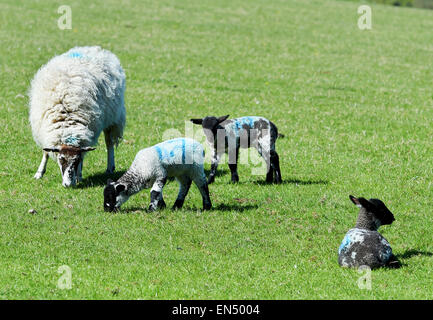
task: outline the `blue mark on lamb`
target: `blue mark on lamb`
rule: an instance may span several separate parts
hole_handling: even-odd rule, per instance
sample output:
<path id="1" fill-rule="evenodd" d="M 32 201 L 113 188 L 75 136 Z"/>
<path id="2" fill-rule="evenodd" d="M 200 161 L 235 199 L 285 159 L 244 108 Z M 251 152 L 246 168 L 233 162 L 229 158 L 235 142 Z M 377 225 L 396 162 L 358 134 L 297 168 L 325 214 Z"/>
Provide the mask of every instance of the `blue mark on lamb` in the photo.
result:
<path id="1" fill-rule="evenodd" d="M 212 183 L 215 179 L 218 164 L 224 152 L 228 154 L 228 162 L 231 173 L 231 180 L 234 184 L 239 181 L 237 169 L 240 148 L 248 148 L 252 147 L 256 148 L 265 161 L 267 166 L 266 182 L 271 183 L 281 183 L 282 181 L 279 163 L 279 157 L 275 149 L 275 141 L 279 137 L 278 130 L 274 123 L 265 118 L 256 116 L 247 116 L 234 119 L 228 119 L 228 115 L 217 118 L 213 116 L 208 116 L 201 119 L 190 119 L 194 124 L 198 124 L 202 126 L 208 143 L 212 146 L 211 167 L 211 171 L 208 180 L 208 184 Z"/>
<path id="2" fill-rule="evenodd" d="M 358 268 L 362 266 L 367 266 L 372 269 L 382 267 L 399 267 L 400 263 L 397 258 L 393 255 L 391 247 L 387 240 L 376 230 L 382 225 L 390 225 L 395 219 L 393 215 L 381 200 L 377 199 L 372 199 L 368 200 L 364 198 L 357 198 L 350 196 L 351 201 L 360 208 L 355 228 L 350 229 L 346 234 L 338 250 L 338 261 L 341 267 L 353 267 Z"/>
<path id="3" fill-rule="evenodd" d="M 151 188 L 149 211 L 153 211 L 159 208 L 165 208 L 166 205 L 163 198 L 162 190 L 168 178 L 175 177 L 179 184 L 179 193 L 172 209 L 178 209 L 182 208 L 185 198 L 193 181 L 198 188 L 202 196 L 204 210 L 208 210 L 212 207 L 203 165 L 204 161 L 204 150 L 201 144 L 192 139 L 184 138 L 177 138 L 179 139 L 168 140 L 151 147 L 142 150 L 138 152 L 132 164 L 126 173 L 115 182 L 108 180 L 107 185 L 104 190 L 104 209 L 107 211 L 117 211 L 124 202 L 131 196 L 146 188 Z"/>

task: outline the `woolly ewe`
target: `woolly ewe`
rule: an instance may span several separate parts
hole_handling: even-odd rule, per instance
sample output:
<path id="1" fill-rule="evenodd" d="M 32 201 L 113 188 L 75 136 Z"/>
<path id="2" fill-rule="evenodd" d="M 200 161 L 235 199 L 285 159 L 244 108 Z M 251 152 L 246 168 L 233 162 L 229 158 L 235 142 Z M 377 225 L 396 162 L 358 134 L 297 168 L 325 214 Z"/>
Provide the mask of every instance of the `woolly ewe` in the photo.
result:
<path id="1" fill-rule="evenodd" d="M 42 160 L 34 177 L 39 180 L 44 175 L 49 155 L 56 160 L 61 170 L 63 186 L 67 187 L 73 185 L 82 180 L 82 168 L 84 155 L 97 143 L 100 133 L 104 131 L 107 153 L 107 172 L 112 173 L 115 169 L 114 146 L 118 144 L 123 134 L 126 113 L 124 105 L 125 75 L 118 59 L 114 54 L 99 47 L 75 47 L 67 52 L 53 58 L 37 72 L 31 84 L 30 94 L 30 111 L 29 118 L 34 139 L 38 146 L 44 150 Z"/>

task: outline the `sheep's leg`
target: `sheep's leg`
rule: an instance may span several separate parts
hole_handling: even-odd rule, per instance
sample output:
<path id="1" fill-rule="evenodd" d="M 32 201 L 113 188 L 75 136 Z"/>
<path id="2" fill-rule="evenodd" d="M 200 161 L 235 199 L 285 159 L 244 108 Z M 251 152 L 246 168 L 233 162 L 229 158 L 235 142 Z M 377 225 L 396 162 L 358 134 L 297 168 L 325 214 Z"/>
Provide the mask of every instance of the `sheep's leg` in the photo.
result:
<path id="1" fill-rule="evenodd" d="M 203 210 L 207 210 L 211 209 L 212 206 L 209 194 L 208 183 L 206 182 L 206 178 L 204 174 L 205 173 L 198 178 L 194 179 L 194 182 L 198 188 L 202 196 L 203 204 Z"/>
<path id="2" fill-rule="evenodd" d="M 109 127 L 109 129 L 104 130 L 104 133 L 107 151 L 107 166 L 106 173 L 109 174 L 113 173 L 115 170 L 115 166 L 114 145 L 114 140 L 112 136 L 112 131 Z"/>
<path id="3" fill-rule="evenodd" d="M 216 150 L 214 150 L 212 151 L 211 164 L 211 169 L 207 183 L 208 184 L 210 184 L 214 182 L 217 169 L 219 161 L 220 161 L 221 155 L 216 152 Z"/>
<path id="4" fill-rule="evenodd" d="M 180 209 L 181 209 L 184 203 L 185 198 L 188 192 L 191 185 L 192 181 L 190 178 L 186 177 L 177 177 L 176 180 L 178 181 L 179 185 L 179 190 L 177 198 L 172 208 L 173 210 Z"/>
<path id="5" fill-rule="evenodd" d="M 272 168 L 272 170 L 274 174 L 274 178 L 273 182 L 278 184 L 282 182 L 280 167 L 279 162 L 279 157 L 276 151 L 275 150 L 271 150 L 270 153 L 270 160 Z"/>
<path id="6" fill-rule="evenodd" d="M 231 181 L 232 183 L 236 183 L 240 180 L 239 179 L 237 171 L 237 164 L 239 156 L 239 148 L 235 148 L 235 149 L 229 151 L 228 158 L 229 156 L 228 165 L 229 166 L 231 173 Z"/>
<path id="7" fill-rule="evenodd" d="M 166 204 L 163 198 L 163 195 L 162 190 L 159 196 L 158 203 L 158 209 L 162 209 L 166 208 Z"/>
<path id="8" fill-rule="evenodd" d="M 45 152 L 44 150 L 42 159 L 37 171 L 34 176 L 35 179 L 41 179 L 46 171 L 46 167 L 48 160 L 49 156 L 48 152 Z"/>
<path id="9" fill-rule="evenodd" d="M 264 151 L 262 147 L 259 145 L 257 145 L 256 148 L 261 157 L 264 159 L 267 167 L 266 183 L 272 183 L 273 181 L 273 173 L 274 173 L 271 162 L 270 152 L 266 150 Z"/>
<path id="10" fill-rule="evenodd" d="M 162 190 L 166 182 L 166 178 L 165 177 L 163 178 L 157 179 L 154 183 L 151 190 L 150 197 L 151 195 L 150 204 L 148 210 L 150 212 L 154 211 L 159 207 L 161 198 L 163 202 L 162 195 Z M 165 206 L 165 201 L 164 204 Z"/>

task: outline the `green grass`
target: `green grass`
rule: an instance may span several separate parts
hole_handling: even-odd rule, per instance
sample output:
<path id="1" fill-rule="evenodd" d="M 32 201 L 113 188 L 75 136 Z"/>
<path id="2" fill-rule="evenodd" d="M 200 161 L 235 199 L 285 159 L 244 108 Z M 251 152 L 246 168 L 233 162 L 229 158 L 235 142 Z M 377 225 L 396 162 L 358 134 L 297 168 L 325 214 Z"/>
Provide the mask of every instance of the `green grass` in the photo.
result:
<path id="1" fill-rule="evenodd" d="M 357 3 L 336 1 L 198 0 L 172 1 L 99 1 L 90 5 L 85 1 L 69 1 L 73 14 L 72 30 L 59 30 L 57 8 L 65 2 L 7 0 L 0 3 L 0 129 L 0 297 L 7 299 L 381 299 L 431 299 L 433 294 L 432 191 L 433 78 L 432 57 L 433 11 L 373 5 L 373 30 L 360 31 L 357 26 Z M 40 162 L 41 152 L 33 141 L 28 121 L 27 92 L 31 80 L 38 68 L 52 57 L 78 45 L 101 45 L 117 54 L 127 74 L 125 141 L 116 150 L 117 169 L 120 173 L 128 168 L 138 150 L 161 141 L 164 131 L 173 127 L 183 133 L 186 119 L 208 115 L 261 115 L 273 120 L 285 137 L 277 142 L 284 185 L 263 185 L 264 175 L 252 176 L 247 165 L 240 166 L 240 184 L 231 185 L 227 165 L 220 165 L 221 176 L 209 187 L 215 210 L 202 213 L 199 192 L 192 186 L 183 210 L 145 213 L 150 198 L 148 189 L 131 198 L 117 214 L 103 212 L 102 195 L 106 155 L 102 136 L 97 150 L 89 154 L 84 164 L 84 184 L 74 189 L 62 188 L 58 166 L 50 159 L 45 177 L 38 182 L 32 178 Z M 359 290 L 357 281 L 361 274 L 337 266 L 337 249 L 347 230 L 354 226 L 358 209 L 347 199 L 349 195 L 381 198 L 394 214 L 396 222 L 380 229 L 404 265 L 400 270 L 378 270 L 372 272 L 372 290 Z M 58 267 L 68 265 L 72 271 L 72 290 L 57 289 Z M 166 203 L 172 205 L 177 193 L 177 183 L 169 183 L 164 190 Z M 32 208 L 38 212 L 34 215 L 27 213 Z"/>

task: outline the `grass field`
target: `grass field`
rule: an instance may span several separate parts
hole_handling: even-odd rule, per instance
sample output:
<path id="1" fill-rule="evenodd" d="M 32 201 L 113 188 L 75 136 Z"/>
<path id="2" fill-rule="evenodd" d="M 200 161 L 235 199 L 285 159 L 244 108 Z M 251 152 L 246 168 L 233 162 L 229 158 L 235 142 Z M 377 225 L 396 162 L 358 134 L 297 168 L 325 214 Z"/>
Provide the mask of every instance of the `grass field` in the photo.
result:
<path id="1" fill-rule="evenodd" d="M 432 187 L 433 167 L 432 147 L 433 91 L 433 11 L 372 5 L 373 29 L 361 31 L 357 25 L 359 3 L 342 1 L 250 0 L 118 1 L 41 1 L 7 0 L 0 3 L 0 163 L 0 298 L 13 299 L 433 299 Z M 33 141 L 28 120 L 28 89 L 35 72 L 52 57 L 78 45 L 99 45 L 112 51 L 119 57 L 127 75 L 126 105 L 127 123 L 123 142 L 116 150 L 117 177 L 128 168 L 138 150 L 161 141 L 164 132 L 171 127 L 184 133 L 185 119 L 208 115 L 261 115 L 274 121 L 285 137 L 277 142 L 284 184 L 264 185 L 265 175 L 251 175 L 251 166 L 239 166 L 240 184 L 232 185 L 227 165 L 220 165 L 220 175 L 210 189 L 214 210 L 202 213 L 200 196 L 196 186 L 192 186 L 183 210 L 145 213 L 150 198 L 148 189 L 133 197 L 115 214 L 104 212 L 102 192 L 105 180 L 106 153 L 102 135 L 98 150 L 89 154 L 84 163 L 83 183 L 75 188 L 63 189 L 58 166 L 50 159 L 44 179 L 36 181 L 32 178 L 40 162 L 41 152 Z M 372 271 L 372 290 L 360 290 L 357 285 L 359 272 L 340 268 L 337 262 L 337 249 L 347 230 L 354 226 L 358 210 L 349 200 L 348 195 L 381 198 L 397 218 L 393 225 L 380 228 L 404 266 L 400 269 Z M 62 3 L 72 7 L 72 30 L 59 30 L 57 9 Z M 68 265 L 72 272 L 72 290 L 57 288 L 58 267 Z M 171 206 L 177 194 L 177 184 L 173 182 L 164 188 L 165 200 Z"/>

